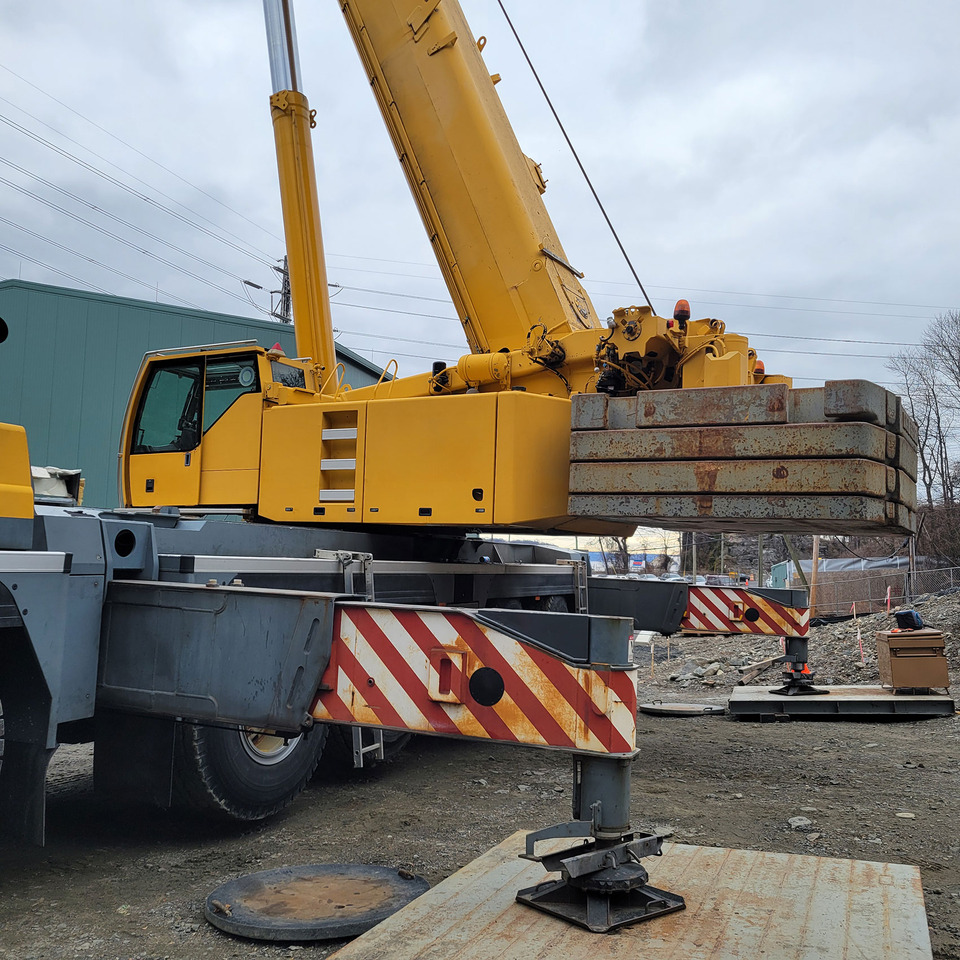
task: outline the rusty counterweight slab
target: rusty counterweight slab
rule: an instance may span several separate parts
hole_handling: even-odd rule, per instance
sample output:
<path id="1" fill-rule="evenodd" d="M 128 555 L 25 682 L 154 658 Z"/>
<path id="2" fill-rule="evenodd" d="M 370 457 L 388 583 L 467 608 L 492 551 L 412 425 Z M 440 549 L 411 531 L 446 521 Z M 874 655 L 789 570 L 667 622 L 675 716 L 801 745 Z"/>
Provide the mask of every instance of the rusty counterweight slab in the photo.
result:
<path id="1" fill-rule="evenodd" d="M 858 459 L 818 460 L 808 459 L 774 459 L 770 460 L 707 460 L 652 462 L 592 462 L 571 464 L 570 493 L 668 494 L 695 494 L 858 495 L 881 498 L 886 497 L 909 504 L 916 499 L 916 483 L 895 469 L 874 461 Z"/>
<path id="2" fill-rule="evenodd" d="M 784 384 L 763 385 L 747 387 L 712 387 L 658 391 L 648 391 L 638 394 L 636 401 L 636 427 L 669 426 L 748 423 L 765 424 L 789 422 L 789 388 Z"/>
<path id="3" fill-rule="evenodd" d="M 678 530 L 792 533 L 904 535 L 916 532 L 916 516 L 906 505 L 879 498 L 854 495 L 787 496 L 767 495 L 705 494 L 642 495 L 600 493 L 596 494 L 570 494 L 569 503 L 570 515 L 594 517 L 605 520 L 631 521 L 647 526 Z"/>
<path id="4" fill-rule="evenodd" d="M 876 384 L 862 380 L 827 381 L 823 387 L 791 389 L 782 384 L 708 388 L 694 388 L 642 392 L 637 396 L 613 398 L 598 394 L 581 394 L 573 397 L 572 430 L 591 430 L 741 424 L 801 423 L 859 421 L 880 425 L 897 434 L 907 436 L 915 446 L 918 438 L 916 422 L 903 410 L 899 397 Z"/>
<path id="5" fill-rule="evenodd" d="M 770 425 L 678 427 L 655 430 L 622 429 L 586 430 L 572 433 L 570 461 L 651 461 L 744 459 L 749 460 L 784 458 L 809 459 L 828 459 L 851 458 L 870 460 L 896 467 L 915 481 L 917 469 L 917 451 L 910 441 L 871 423 L 846 422 Z"/>

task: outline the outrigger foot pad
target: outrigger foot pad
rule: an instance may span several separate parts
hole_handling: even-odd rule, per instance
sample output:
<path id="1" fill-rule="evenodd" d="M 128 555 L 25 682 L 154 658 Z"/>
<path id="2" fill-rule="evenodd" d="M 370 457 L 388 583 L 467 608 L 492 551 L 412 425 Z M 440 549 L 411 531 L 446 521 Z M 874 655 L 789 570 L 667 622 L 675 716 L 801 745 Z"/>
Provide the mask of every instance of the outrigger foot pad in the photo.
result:
<path id="1" fill-rule="evenodd" d="M 560 878 L 518 891 L 517 901 L 585 928 L 593 932 L 606 933 L 620 927 L 686 908 L 684 898 L 648 885 L 626 890 L 614 890 L 590 889 Z M 603 883 L 602 877 L 596 877 L 597 884 Z"/>
<path id="2" fill-rule="evenodd" d="M 830 691 L 826 689 L 819 689 L 807 683 L 793 683 L 789 682 L 783 686 L 769 691 L 770 694 L 785 696 L 814 695 L 824 695 L 829 693 Z"/>
<path id="3" fill-rule="evenodd" d="M 541 856 L 523 854 L 524 858 L 541 862 L 548 872 L 560 872 L 561 877 L 518 891 L 516 901 L 598 933 L 605 933 L 619 927 L 685 908 L 684 898 L 648 885 L 649 874 L 640 863 L 641 857 L 661 855 L 662 837 L 655 834 L 627 833 L 618 840 L 591 840 L 580 846 Z M 528 849 L 532 848 L 531 837 L 548 834 L 569 836 L 590 826 L 587 822 L 558 825 L 528 837 Z"/>

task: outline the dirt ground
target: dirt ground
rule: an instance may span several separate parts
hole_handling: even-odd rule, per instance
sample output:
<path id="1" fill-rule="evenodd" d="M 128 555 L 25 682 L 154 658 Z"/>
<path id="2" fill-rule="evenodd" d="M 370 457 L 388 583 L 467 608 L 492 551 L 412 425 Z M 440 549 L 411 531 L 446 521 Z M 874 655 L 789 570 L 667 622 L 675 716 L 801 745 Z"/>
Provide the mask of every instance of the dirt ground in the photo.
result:
<path id="1" fill-rule="evenodd" d="M 572 776 L 570 758 L 531 749 L 421 738 L 415 739 L 399 760 L 351 775 L 320 773 L 298 800 L 281 815 L 257 826 L 222 826 L 139 808 L 107 806 L 92 793 L 91 751 L 85 747 L 61 748 L 50 771 L 47 847 L 38 849 L 0 841 L 0 957 L 27 960 L 43 958 L 164 958 L 327 957 L 339 944 L 299 946 L 265 945 L 232 938 L 207 925 L 201 912 L 205 898 L 218 885 L 241 874 L 283 866 L 322 862 L 365 862 L 403 867 L 437 883 L 519 828 L 536 828 L 569 819 Z M 960 958 L 960 717 L 904 722 L 744 722 L 725 717 L 667 718 L 641 715 L 637 740 L 642 752 L 632 779 L 635 825 L 662 830 L 687 843 L 913 864 L 920 866 L 935 958 Z M 639 647 L 641 698 L 724 703 L 737 673 L 731 661 L 775 653 L 776 642 L 723 638 L 673 638 L 668 663 L 665 641 L 658 641 L 652 678 L 649 647 Z M 854 628 L 847 624 L 814 631 L 811 661 L 835 682 L 875 682 L 876 666 L 869 639 L 862 666 Z M 953 630 L 960 625 L 960 599 L 950 598 L 929 602 L 924 617 L 946 630 L 954 677 L 960 665 Z M 862 636 L 891 623 L 883 617 L 862 623 Z M 788 821 L 798 816 L 810 821 L 795 830 Z M 707 672 L 703 678 L 688 675 L 697 667 Z"/>

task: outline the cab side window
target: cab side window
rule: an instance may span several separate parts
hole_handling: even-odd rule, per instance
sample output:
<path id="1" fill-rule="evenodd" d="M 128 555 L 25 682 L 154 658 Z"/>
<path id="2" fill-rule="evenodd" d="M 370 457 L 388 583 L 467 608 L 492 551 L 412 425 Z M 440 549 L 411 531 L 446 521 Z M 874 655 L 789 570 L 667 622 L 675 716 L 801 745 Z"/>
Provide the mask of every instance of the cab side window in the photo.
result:
<path id="1" fill-rule="evenodd" d="M 206 365 L 204 410 L 203 415 L 203 433 L 207 432 L 241 395 L 260 392 L 256 356 L 248 356 L 237 358 L 220 358 L 208 360 Z"/>

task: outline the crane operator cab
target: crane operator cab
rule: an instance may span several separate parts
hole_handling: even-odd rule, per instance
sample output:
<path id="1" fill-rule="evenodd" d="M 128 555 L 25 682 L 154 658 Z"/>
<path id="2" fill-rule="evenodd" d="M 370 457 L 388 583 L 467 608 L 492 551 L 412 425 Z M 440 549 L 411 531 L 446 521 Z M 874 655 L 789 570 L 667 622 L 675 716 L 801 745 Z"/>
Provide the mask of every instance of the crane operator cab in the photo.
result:
<path id="1" fill-rule="evenodd" d="M 313 372 L 305 362 L 285 359 L 250 342 L 172 352 L 157 352 L 146 356 L 137 377 L 124 425 L 120 462 L 120 486 L 126 506 L 255 506 L 258 501 L 263 412 L 265 404 L 280 402 L 282 394 L 298 394 L 301 401 L 315 399 Z"/>

